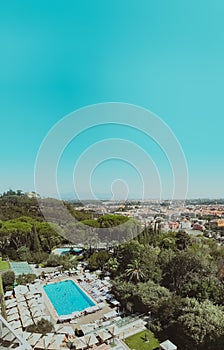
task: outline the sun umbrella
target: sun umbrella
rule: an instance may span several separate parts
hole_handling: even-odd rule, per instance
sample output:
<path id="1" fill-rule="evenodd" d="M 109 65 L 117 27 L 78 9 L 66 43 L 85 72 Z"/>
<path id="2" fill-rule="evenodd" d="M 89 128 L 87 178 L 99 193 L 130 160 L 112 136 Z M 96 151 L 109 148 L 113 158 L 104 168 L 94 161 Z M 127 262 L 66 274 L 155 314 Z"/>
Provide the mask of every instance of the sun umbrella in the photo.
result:
<path id="1" fill-rule="evenodd" d="M 19 294 L 20 295 L 16 295 L 16 299 L 18 303 L 24 302 L 25 300 L 24 296 Z"/>
<path id="2" fill-rule="evenodd" d="M 59 350 L 61 347 L 61 345 L 64 339 L 64 335 L 61 335 L 55 334 L 54 337 L 53 337 L 51 342 L 48 346 L 48 350 Z"/>
<path id="3" fill-rule="evenodd" d="M 43 314 L 39 308 L 35 307 L 31 309 L 31 313 L 33 317 L 38 317 L 43 315 L 41 314 Z"/>
<path id="4" fill-rule="evenodd" d="M 41 337 L 37 343 L 36 342 L 35 349 L 47 349 L 46 342 L 45 341 L 45 337 L 42 337 L 42 339 Z"/>
<path id="5" fill-rule="evenodd" d="M 11 342 L 15 339 L 15 335 L 11 332 L 9 332 L 9 333 L 5 335 L 3 339 L 5 340 L 3 341 L 7 341 Z"/>
<path id="6" fill-rule="evenodd" d="M 92 324 L 82 324 L 84 325 L 80 325 L 80 329 L 82 330 L 83 334 L 85 334 L 85 335 L 92 332 L 94 329 L 94 325 Z"/>
<path id="7" fill-rule="evenodd" d="M 29 325 L 33 324 L 32 320 L 29 316 L 28 318 L 26 315 L 23 317 L 21 317 L 21 321 L 24 328 L 28 327 Z"/>
<path id="8" fill-rule="evenodd" d="M 14 308 L 17 304 L 17 303 L 16 299 L 12 299 L 5 301 L 5 305 L 6 309 Z"/>
<path id="9" fill-rule="evenodd" d="M 74 339 L 73 343 L 75 347 L 77 350 L 84 349 L 87 347 L 85 340 L 84 342 L 84 337 L 80 337 L 79 339 L 78 337 Z"/>
<path id="10" fill-rule="evenodd" d="M 27 286 L 21 285 L 17 286 L 14 288 L 15 295 L 19 294 L 23 294 L 28 293 L 28 289 Z"/>
<path id="11" fill-rule="evenodd" d="M 28 309 L 24 307 L 20 308 L 19 309 L 19 313 L 21 318 L 27 317 L 30 318 L 31 317 L 30 313 Z"/>
<path id="12" fill-rule="evenodd" d="M 110 333 L 114 336 L 118 335 L 120 333 L 120 329 L 115 325 L 114 324 L 108 327 L 107 328 Z"/>
<path id="13" fill-rule="evenodd" d="M 93 345 L 98 343 L 98 341 L 96 337 L 92 332 L 91 334 L 87 335 L 84 336 L 84 341 L 88 347 L 94 346 Z"/>
<path id="14" fill-rule="evenodd" d="M 24 331 L 23 330 L 22 337 L 24 340 L 28 340 L 32 334 L 32 333 Z"/>
<path id="15" fill-rule="evenodd" d="M 103 342 L 111 338 L 111 334 L 105 330 L 101 330 L 103 331 L 98 331 L 97 334 L 99 337 Z"/>
<path id="16" fill-rule="evenodd" d="M 19 312 L 15 313 L 11 315 L 8 316 L 7 319 L 8 322 L 14 321 L 19 319 L 19 314 L 17 313 Z"/>
<path id="17" fill-rule="evenodd" d="M 54 336 L 54 333 L 49 333 L 44 337 L 44 340 L 45 344 L 47 350 L 48 348 L 51 343 Z"/>
<path id="18" fill-rule="evenodd" d="M 64 326 L 56 325 L 55 328 L 57 333 L 60 334 L 65 334 L 74 335 L 74 331 L 72 327 L 68 326 Z M 60 327 L 57 327 L 58 326 Z"/>
<path id="19" fill-rule="evenodd" d="M 35 298 L 34 297 L 34 295 L 30 292 L 29 292 L 25 294 L 25 297 L 27 300 Z"/>
<path id="20" fill-rule="evenodd" d="M 33 308 L 34 307 L 38 307 L 38 303 L 36 299 L 30 299 L 26 302 L 28 302 L 28 306 L 31 308 L 32 307 Z"/>
<path id="21" fill-rule="evenodd" d="M 13 329 L 18 330 L 16 329 L 21 328 L 21 321 L 19 320 L 15 320 L 17 321 L 10 322 L 10 326 L 11 325 Z"/>
<path id="22" fill-rule="evenodd" d="M 15 313 L 18 313 L 18 311 L 17 307 L 13 307 L 13 308 L 7 310 L 6 315 L 7 313 L 7 316 L 11 315 Z"/>
<path id="23" fill-rule="evenodd" d="M 30 345 L 34 347 L 38 342 L 40 339 L 42 335 L 38 333 L 32 333 L 31 335 L 27 340 Z"/>

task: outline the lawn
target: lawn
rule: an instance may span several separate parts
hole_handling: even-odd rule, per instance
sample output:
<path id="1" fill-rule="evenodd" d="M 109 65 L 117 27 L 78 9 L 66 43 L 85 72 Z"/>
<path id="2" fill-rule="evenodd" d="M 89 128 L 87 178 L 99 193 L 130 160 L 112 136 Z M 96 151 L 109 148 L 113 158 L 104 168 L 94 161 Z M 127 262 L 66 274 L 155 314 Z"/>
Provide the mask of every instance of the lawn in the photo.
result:
<path id="1" fill-rule="evenodd" d="M 158 339 L 154 337 L 154 335 L 151 331 L 147 330 L 141 332 L 129 337 L 124 340 L 127 345 L 128 345 L 130 349 L 141 350 L 152 350 L 158 348 L 160 343 Z M 146 333 L 148 336 L 149 341 L 147 343 L 145 340 Z"/>
<path id="2" fill-rule="evenodd" d="M 9 269 L 9 263 L 6 261 L 2 261 L 0 258 L 0 271 L 4 271 Z"/>

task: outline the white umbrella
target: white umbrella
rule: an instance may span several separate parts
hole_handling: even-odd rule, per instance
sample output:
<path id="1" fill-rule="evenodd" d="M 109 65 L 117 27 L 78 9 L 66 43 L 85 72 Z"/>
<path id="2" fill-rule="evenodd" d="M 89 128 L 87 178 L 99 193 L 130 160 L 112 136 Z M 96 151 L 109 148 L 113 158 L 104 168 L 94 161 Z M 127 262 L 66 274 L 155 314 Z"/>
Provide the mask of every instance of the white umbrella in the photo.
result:
<path id="1" fill-rule="evenodd" d="M 7 321 L 10 322 L 16 320 L 20 319 L 19 318 L 19 314 L 17 313 L 13 313 L 15 314 L 10 315 L 7 317 Z"/>
<path id="2" fill-rule="evenodd" d="M 73 342 L 73 345 L 74 343 L 76 349 L 78 350 L 81 349 L 85 349 L 87 346 L 84 340 L 84 337 L 79 337 L 81 338 L 75 338 Z"/>
<path id="3" fill-rule="evenodd" d="M 20 309 L 24 308 L 27 309 L 28 307 L 27 308 L 27 303 L 24 301 L 26 300 L 23 301 L 18 304 L 18 308 Z"/>
<path id="4" fill-rule="evenodd" d="M 83 334 L 85 334 L 85 335 L 92 332 L 94 329 L 94 325 L 92 324 L 83 324 L 81 325 L 80 326 L 81 331 L 82 329 Z"/>
<path id="5" fill-rule="evenodd" d="M 24 316 L 26 317 L 21 317 L 21 321 L 24 328 L 28 327 L 29 325 L 33 324 L 32 319 L 30 317 Z"/>
<path id="6" fill-rule="evenodd" d="M 98 331 L 97 334 L 99 337 L 103 342 L 111 338 L 111 334 L 105 330 L 101 330 L 103 331 Z"/>
<path id="7" fill-rule="evenodd" d="M 32 333 L 31 335 L 27 340 L 30 345 L 34 347 L 40 339 L 42 335 L 38 333 Z"/>
<path id="8" fill-rule="evenodd" d="M 30 310 L 33 317 L 38 317 L 42 315 L 42 313 L 40 309 L 36 307 L 35 307 Z"/>
<path id="9" fill-rule="evenodd" d="M 35 298 L 34 297 L 34 295 L 30 292 L 29 292 L 25 294 L 25 297 L 27 300 Z"/>
<path id="10" fill-rule="evenodd" d="M 46 349 L 48 349 L 48 348 L 51 343 L 54 336 L 54 333 L 48 333 L 44 338 L 45 346 L 46 344 Z"/>
<path id="11" fill-rule="evenodd" d="M 15 335 L 11 332 L 9 332 L 9 333 L 5 335 L 3 339 L 4 339 L 4 341 L 12 342 L 15 338 Z"/>
<path id="12" fill-rule="evenodd" d="M 9 329 L 5 327 L 4 326 L 1 330 L 1 336 L 2 340 L 8 333 L 10 333 Z"/>
<path id="13" fill-rule="evenodd" d="M 26 318 L 24 317 L 31 318 L 31 316 L 29 310 L 25 309 L 19 309 L 19 311 L 21 319 Z"/>
<path id="14" fill-rule="evenodd" d="M 74 335 L 74 331 L 72 327 L 68 326 L 64 326 L 56 325 L 55 328 L 56 332 L 60 334 L 65 334 Z M 56 327 L 59 326 L 61 327 Z"/>
<path id="15" fill-rule="evenodd" d="M 27 286 L 21 285 L 17 286 L 14 288 L 15 295 L 20 294 L 24 294 L 28 292 L 28 290 Z"/>
<path id="16" fill-rule="evenodd" d="M 17 321 L 10 322 L 10 324 L 12 327 L 12 328 L 16 330 L 16 329 L 21 328 L 21 321 L 19 320 L 15 320 Z"/>
<path id="17" fill-rule="evenodd" d="M 47 349 L 47 347 L 45 341 L 45 337 L 42 337 L 42 339 L 41 337 L 37 343 L 36 342 L 35 349 Z"/>
<path id="18" fill-rule="evenodd" d="M 32 333 L 24 331 L 23 330 L 22 337 L 24 340 L 27 340 L 31 337 Z"/>
<path id="19" fill-rule="evenodd" d="M 64 335 L 55 334 L 53 338 L 52 339 L 51 345 L 50 343 L 48 346 L 48 350 L 57 350 L 61 349 L 61 345 L 64 339 Z"/>
<path id="20" fill-rule="evenodd" d="M 18 304 L 17 303 L 16 299 L 10 299 L 6 301 L 5 300 L 5 305 L 6 309 L 9 309 L 14 307 Z"/>
<path id="21" fill-rule="evenodd" d="M 13 307 L 15 308 L 8 309 L 6 313 L 7 315 L 8 316 L 14 314 L 14 313 L 18 313 L 18 311 L 17 307 Z"/>
<path id="22" fill-rule="evenodd" d="M 120 329 L 114 324 L 108 327 L 107 328 L 110 333 L 114 336 L 118 335 L 120 333 Z"/>
<path id="23" fill-rule="evenodd" d="M 18 294 L 20 295 L 16 295 L 16 299 L 18 303 L 24 302 L 25 300 L 25 299 L 24 295 Z"/>
<path id="24" fill-rule="evenodd" d="M 39 307 L 38 304 L 37 300 L 35 299 L 30 299 L 26 302 L 28 302 L 28 306 L 31 308 L 32 307 Z"/>
<path id="25" fill-rule="evenodd" d="M 87 346 L 89 347 L 93 346 L 93 345 L 98 343 L 98 341 L 96 337 L 92 332 L 91 334 L 87 335 L 84 336 L 84 340 Z"/>

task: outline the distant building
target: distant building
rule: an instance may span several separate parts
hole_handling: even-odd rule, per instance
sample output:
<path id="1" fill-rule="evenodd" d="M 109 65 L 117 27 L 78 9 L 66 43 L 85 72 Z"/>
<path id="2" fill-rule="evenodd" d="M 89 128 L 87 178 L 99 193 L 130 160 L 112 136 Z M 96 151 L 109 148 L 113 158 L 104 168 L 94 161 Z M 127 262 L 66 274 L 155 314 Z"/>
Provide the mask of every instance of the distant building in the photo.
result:
<path id="1" fill-rule="evenodd" d="M 194 230 L 204 231 L 205 229 L 205 227 L 199 223 L 194 223 L 192 227 L 193 231 Z"/>
<path id="2" fill-rule="evenodd" d="M 25 193 L 27 197 L 32 198 L 40 198 L 40 195 L 33 191 L 34 192 L 27 192 Z"/>
<path id="3" fill-rule="evenodd" d="M 169 228 L 172 230 L 174 230 L 178 229 L 180 224 L 178 223 L 180 222 L 175 221 L 173 222 L 169 222 Z"/>

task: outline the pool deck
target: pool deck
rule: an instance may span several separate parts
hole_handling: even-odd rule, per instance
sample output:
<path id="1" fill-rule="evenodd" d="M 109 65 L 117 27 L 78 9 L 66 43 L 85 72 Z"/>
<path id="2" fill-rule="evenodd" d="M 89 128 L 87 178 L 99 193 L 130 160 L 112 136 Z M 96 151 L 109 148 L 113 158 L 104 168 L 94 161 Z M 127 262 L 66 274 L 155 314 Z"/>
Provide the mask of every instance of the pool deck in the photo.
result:
<path id="1" fill-rule="evenodd" d="M 53 284 L 64 281 L 68 280 L 72 280 L 82 291 L 83 293 L 87 295 L 90 300 L 95 304 L 97 304 L 96 300 L 85 290 L 84 290 L 75 277 L 64 277 L 60 278 L 56 278 L 44 283 L 43 284 L 41 290 L 42 288 L 42 293 L 44 301 L 44 303 L 53 323 L 56 323 L 60 317 L 57 312 L 52 303 L 48 297 L 43 287 L 44 286 L 49 284 Z M 83 315 L 80 317 L 75 318 L 76 322 L 76 323 L 72 324 L 68 322 L 62 322 L 66 325 L 72 326 L 74 329 L 83 324 L 95 322 L 97 320 L 98 320 L 103 317 L 105 313 L 107 313 L 112 310 L 110 306 L 105 302 L 105 306 L 100 310 L 98 310 L 95 312 L 91 314 Z"/>

